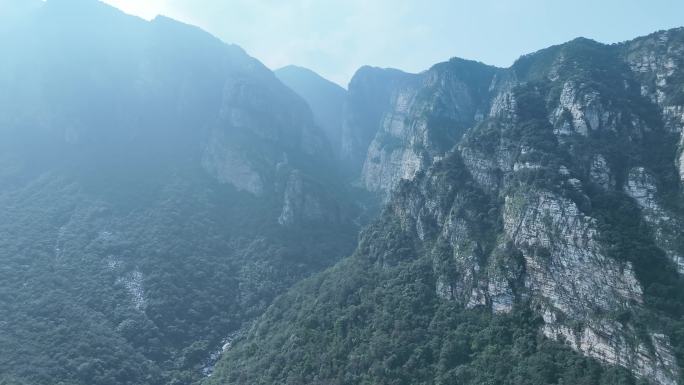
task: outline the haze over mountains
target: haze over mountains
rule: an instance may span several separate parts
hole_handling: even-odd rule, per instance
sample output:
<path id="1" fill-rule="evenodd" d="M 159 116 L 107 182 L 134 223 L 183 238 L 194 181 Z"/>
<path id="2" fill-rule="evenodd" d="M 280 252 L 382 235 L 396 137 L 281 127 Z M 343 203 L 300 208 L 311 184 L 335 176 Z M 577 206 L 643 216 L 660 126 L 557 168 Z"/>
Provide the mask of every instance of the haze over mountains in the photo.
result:
<path id="1" fill-rule="evenodd" d="M 341 183 L 329 146 L 305 102 L 275 78 L 274 74 L 239 48 L 227 45 L 197 29 L 162 17 L 148 23 L 96 2 L 52 0 L 23 20 L 0 40 L 4 56 L 0 64 L 0 175 L 3 270 L 1 312 L 4 316 L 0 347 L 2 380 L 33 384 L 78 383 L 186 383 L 200 379 L 211 354 L 246 321 L 261 313 L 274 297 L 293 282 L 327 266 L 354 249 L 359 211 Z"/>
<path id="2" fill-rule="evenodd" d="M 50 0 L 42 4 L 14 0 L 4 4 L 0 34 L 0 332 L 0 384 L 485 384 L 684 384 L 684 212 L 682 188 L 684 181 L 684 28 L 664 31 L 612 46 L 582 38 L 524 56 L 507 69 L 456 58 L 418 74 L 370 67 L 360 68 L 346 90 L 304 68 L 288 67 L 272 72 L 237 46 L 226 44 L 198 29 L 161 16 L 147 23 L 94 0 Z"/>
<path id="3" fill-rule="evenodd" d="M 342 132 L 346 93 L 345 89 L 321 77 L 312 71 L 301 67 L 289 66 L 274 71 L 278 79 L 302 97 L 310 106 L 314 115 L 315 122 L 324 132 L 333 149 L 334 155 L 340 158 L 342 146 Z"/>

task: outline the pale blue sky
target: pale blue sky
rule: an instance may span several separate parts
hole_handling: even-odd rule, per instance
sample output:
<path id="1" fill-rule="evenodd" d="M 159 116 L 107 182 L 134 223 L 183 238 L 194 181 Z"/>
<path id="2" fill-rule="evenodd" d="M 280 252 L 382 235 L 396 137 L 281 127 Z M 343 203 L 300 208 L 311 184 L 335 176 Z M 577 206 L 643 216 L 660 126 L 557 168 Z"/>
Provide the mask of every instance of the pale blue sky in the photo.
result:
<path id="1" fill-rule="evenodd" d="M 199 26 L 227 42 L 238 44 L 269 67 L 276 68 L 289 64 L 305 66 L 345 86 L 357 68 L 365 64 L 417 72 L 428 68 L 433 64 L 457 56 L 500 66 L 509 66 L 520 55 L 582 36 L 609 43 L 622 41 L 658 30 L 684 25 L 684 0 L 385 0 L 103 0 L 126 11 L 149 19 L 162 14 Z"/>

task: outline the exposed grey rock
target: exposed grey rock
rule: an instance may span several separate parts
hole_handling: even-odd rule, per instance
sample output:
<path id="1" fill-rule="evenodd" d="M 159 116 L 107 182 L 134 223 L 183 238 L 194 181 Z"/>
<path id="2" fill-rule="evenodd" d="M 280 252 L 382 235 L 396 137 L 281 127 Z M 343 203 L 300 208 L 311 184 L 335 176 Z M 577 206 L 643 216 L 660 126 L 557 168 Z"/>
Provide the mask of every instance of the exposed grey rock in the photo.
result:
<path id="1" fill-rule="evenodd" d="M 667 337 L 652 333 L 652 341 L 643 341 L 634 346 L 630 336 L 636 332 L 631 325 L 624 326 L 611 315 L 643 306 L 642 288 L 630 263 L 617 261 L 607 256 L 599 239 L 596 221 L 582 213 L 574 202 L 550 192 L 532 188 L 504 197 L 503 220 L 504 236 L 485 264 L 471 223 L 463 216 L 466 209 L 458 195 L 453 196 L 454 187 L 444 183 L 437 171 L 428 174 L 408 196 L 402 189 L 401 199 L 392 205 L 404 228 L 415 233 L 417 238 L 425 242 L 438 238 L 434 251 L 435 267 L 438 278 L 435 290 L 440 297 L 461 303 L 466 307 L 489 306 L 494 313 L 509 312 L 517 301 L 527 297 L 546 322 L 542 331 L 549 338 L 567 342 L 576 350 L 607 363 L 625 367 L 645 378 L 655 378 L 658 384 L 675 384 L 678 370 Z M 476 167 L 464 159 L 464 165 L 470 169 L 493 169 L 496 162 L 490 162 L 483 167 Z M 516 249 L 522 254 L 521 266 L 515 261 Z M 657 346 L 655 350 L 648 349 L 650 345 Z M 577 188 L 581 191 L 582 185 L 578 182 Z M 448 258 L 443 260 L 446 249 Z"/>
<path id="2" fill-rule="evenodd" d="M 221 133 L 215 131 L 213 136 L 210 140 L 205 149 L 202 159 L 202 165 L 207 172 L 222 183 L 232 184 L 236 189 L 248 192 L 258 196 L 264 194 L 265 186 L 262 176 L 256 171 L 247 159 L 245 155 L 241 154 L 238 150 L 230 148 L 227 142 Z"/>
<path id="3" fill-rule="evenodd" d="M 359 69 L 355 74 L 350 82 L 345 103 L 340 144 L 340 158 L 353 179 L 359 178 L 362 172 L 363 165 L 366 160 L 370 143 L 382 127 L 385 114 L 391 107 L 392 100 L 397 90 L 415 82 L 418 76 L 393 69 L 383 69 L 365 66 Z"/>
<path id="4" fill-rule="evenodd" d="M 596 239 L 596 230 L 594 220 L 583 215 L 574 203 L 546 192 L 531 192 L 526 194 L 507 197 L 504 212 L 504 230 L 506 234 L 523 253 L 527 264 L 528 279 L 527 286 L 544 298 L 557 309 L 571 316 L 585 317 L 587 308 L 612 310 L 626 306 L 632 301 L 641 302 L 641 288 L 630 267 L 614 261 L 603 254 L 600 245 Z M 600 268 L 601 274 L 595 275 Z"/>
<path id="5" fill-rule="evenodd" d="M 558 106 L 552 115 L 551 120 L 552 124 L 557 127 L 556 132 L 561 135 L 566 135 L 575 132 L 586 137 L 590 130 L 598 130 L 610 117 L 604 112 L 600 102 L 600 95 L 595 91 L 591 90 L 587 91 L 583 91 L 580 86 L 571 81 L 564 82 Z M 569 114 L 569 121 L 565 119 L 565 114 Z"/>
<path id="6" fill-rule="evenodd" d="M 684 274 L 684 253 L 681 249 L 680 245 L 682 241 L 684 226 L 679 216 L 666 210 L 658 201 L 657 196 L 658 192 L 655 179 L 644 167 L 636 167 L 629 171 L 628 178 L 624 189 L 625 193 L 634 199 L 642 209 L 645 221 L 650 224 L 654 234 L 656 243 L 663 249 L 668 256 L 676 265 L 680 273 Z"/>
<path id="7" fill-rule="evenodd" d="M 468 147 L 463 147 L 460 152 L 464 162 L 470 173 L 474 179 L 484 189 L 488 191 L 496 191 L 499 186 L 500 165 L 495 160 L 481 152 Z"/>
<path id="8" fill-rule="evenodd" d="M 678 372 L 676 360 L 672 353 L 668 339 L 661 334 L 651 334 L 649 343 L 639 343 L 635 346 L 625 336 L 634 333 L 634 330 L 626 330 L 622 325 L 614 323 L 610 324 L 598 323 L 578 331 L 564 325 L 557 325 L 555 316 L 551 313 L 544 313 L 544 319 L 546 324 L 543 329 L 544 334 L 550 338 L 564 341 L 574 349 L 599 360 L 609 364 L 622 366 L 630 369 L 638 376 L 654 383 L 668 385 L 677 385 L 677 380 L 673 374 Z"/>
<path id="9" fill-rule="evenodd" d="M 600 154 L 595 156 L 590 169 L 590 176 L 592 181 L 605 189 L 611 188 L 614 184 L 610 169 L 606 160 L 604 156 Z"/>
<path id="10" fill-rule="evenodd" d="M 627 44 L 626 61 L 639 80 L 642 95 L 649 98 L 661 108 L 665 127 L 671 132 L 680 134 L 679 154 L 675 162 L 679 170 L 680 178 L 684 184 L 684 156 L 682 156 L 684 145 L 684 107 L 680 101 L 673 97 L 681 86 L 676 80 L 684 65 L 684 28 L 660 32 L 635 40 Z"/>
<path id="11" fill-rule="evenodd" d="M 406 82 L 392 93 L 390 105 L 382 120 L 382 124 L 369 147 L 362 171 L 362 182 L 368 190 L 382 193 L 387 198 L 400 181 L 413 179 L 418 172 L 424 170 L 442 157 L 458 143 L 465 132 L 483 119 L 486 112 L 491 111 L 489 95 L 491 88 L 497 89 L 503 86 L 493 86 L 496 69 L 477 63 L 452 58 L 452 61 L 435 66 L 410 82 Z M 502 99 L 499 104 L 506 103 Z"/>
<path id="12" fill-rule="evenodd" d="M 492 99 L 491 106 L 489 112 L 489 117 L 494 118 L 500 118 L 505 122 L 515 122 L 516 116 L 517 103 L 515 99 L 514 87 L 519 84 L 513 75 L 511 71 L 502 71 L 495 75 L 490 86 L 490 92 L 495 95 Z"/>
<path id="13" fill-rule="evenodd" d="M 298 224 L 304 222 L 321 222 L 334 223 L 339 221 L 339 217 L 336 206 L 331 198 L 325 194 L 323 190 L 316 186 L 311 181 L 307 181 L 300 171 L 294 170 L 290 172 L 286 183 L 283 200 L 283 209 L 277 221 L 282 225 L 289 225 Z"/>

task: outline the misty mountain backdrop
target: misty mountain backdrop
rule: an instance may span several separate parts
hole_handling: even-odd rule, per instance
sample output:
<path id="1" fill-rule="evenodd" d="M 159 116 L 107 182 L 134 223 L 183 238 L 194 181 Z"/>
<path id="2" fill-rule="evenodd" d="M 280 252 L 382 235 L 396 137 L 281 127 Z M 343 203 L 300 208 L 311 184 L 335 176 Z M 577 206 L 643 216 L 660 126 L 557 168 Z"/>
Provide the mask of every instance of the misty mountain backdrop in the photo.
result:
<path id="1" fill-rule="evenodd" d="M 0 6 L 0 385 L 449 384 L 684 384 L 684 28 L 663 31 L 611 46 L 582 38 L 523 56 L 507 69 L 455 58 L 417 74 L 362 66 L 345 89 L 302 67 L 290 66 L 272 71 L 237 46 L 227 44 L 197 28 L 162 16 L 146 22 L 95 0 L 7 1 Z"/>

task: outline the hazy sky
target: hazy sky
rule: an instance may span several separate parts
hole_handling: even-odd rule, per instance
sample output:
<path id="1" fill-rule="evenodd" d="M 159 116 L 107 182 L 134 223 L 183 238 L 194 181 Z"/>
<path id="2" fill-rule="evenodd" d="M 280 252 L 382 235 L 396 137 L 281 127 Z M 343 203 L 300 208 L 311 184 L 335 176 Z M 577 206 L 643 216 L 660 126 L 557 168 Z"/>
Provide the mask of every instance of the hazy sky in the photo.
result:
<path id="1" fill-rule="evenodd" d="M 457 56 L 500 66 L 508 66 L 521 55 L 580 36 L 588 37 L 604 42 L 618 42 L 658 30 L 684 25 L 684 0 L 393 0 L 104 0 L 126 11 L 150 19 L 160 13 L 201 27 L 227 42 L 236 43 L 272 68 L 295 64 L 311 68 L 324 76 L 345 86 L 357 68 L 366 64 L 384 67 L 394 67 L 415 73 L 428 68 L 433 64 Z"/>

